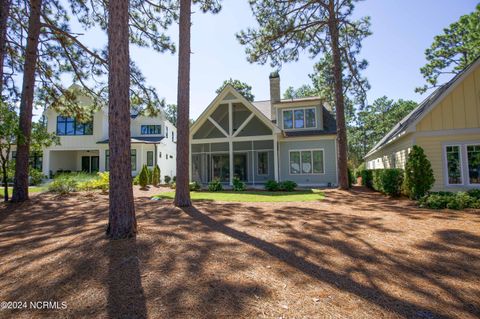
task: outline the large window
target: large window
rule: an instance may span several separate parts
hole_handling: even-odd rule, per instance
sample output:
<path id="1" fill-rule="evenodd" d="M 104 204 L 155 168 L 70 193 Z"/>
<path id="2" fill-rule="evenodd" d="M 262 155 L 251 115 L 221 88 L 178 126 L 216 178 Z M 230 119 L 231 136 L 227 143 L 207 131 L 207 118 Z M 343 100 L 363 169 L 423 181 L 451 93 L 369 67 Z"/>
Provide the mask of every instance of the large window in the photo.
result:
<path id="1" fill-rule="evenodd" d="M 316 128 L 316 108 L 300 108 L 302 109 L 286 110 L 283 111 L 283 129 L 302 128 Z"/>
<path id="2" fill-rule="evenodd" d="M 456 145 L 452 146 L 447 146 L 446 149 L 447 168 L 448 180 L 448 184 L 454 185 L 457 184 L 463 184 L 462 176 L 461 153 L 460 145 Z"/>
<path id="3" fill-rule="evenodd" d="M 154 156 L 153 151 L 147 151 L 147 166 L 152 166 L 154 165 L 153 161 L 154 163 Z"/>
<path id="4" fill-rule="evenodd" d="M 472 184 L 480 184 L 480 145 L 467 145 L 467 155 L 468 163 L 469 183 Z"/>
<path id="5" fill-rule="evenodd" d="M 257 174 L 260 175 L 268 175 L 268 152 L 259 152 L 258 154 L 257 152 L 258 161 L 258 165 Z"/>
<path id="6" fill-rule="evenodd" d="M 303 175 L 314 174 L 324 174 L 324 154 L 323 150 L 301 150 L 297 151 L 290 151 L 290 174 L 296 175 L 299 174 Z"/>
<path id="7" fill-rule="evenodd" d="M 37 153 L 38 152 L 32 152 L 29 157 L 29 163 L 30 167 L 38 170 L 42 170 L 43 159 L 43 155 L 41 152 Z M 17 153 L 16 151 L 12 151 L 11 154 L 11 159 L 14 160 L 16 159 L 16 155 Z"/>
<path id="8" fill-rule="evenodd" d="M 93 135 L 93 121 L 82 123 L 73 118 L 69 117 L 57 116 L 57 135 Z"/>
<path id="9" fill-rule="evenodd" d="M 141 125 L 141 134 L 144 135 L 148 135 L 161 134 L 161 125 Z"/>
<path id="10" fill-rule="evenodd" d="M 131 149 L 131 166 L 132 171 L 136 171 L 136 149 Z M 109 169 L 109 160 L 110 156 L 109 154 L 109 150 L 105 150 L 105 170 L 108 171 Z"/>

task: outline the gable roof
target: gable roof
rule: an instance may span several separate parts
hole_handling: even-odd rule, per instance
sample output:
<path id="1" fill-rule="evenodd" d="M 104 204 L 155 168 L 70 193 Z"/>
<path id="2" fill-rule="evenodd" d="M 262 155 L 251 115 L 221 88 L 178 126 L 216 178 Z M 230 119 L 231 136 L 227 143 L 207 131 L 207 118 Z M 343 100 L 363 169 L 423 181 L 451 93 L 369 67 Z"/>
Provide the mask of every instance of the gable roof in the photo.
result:
<path id="1" fill-rule="evenodd" d="M 449 81 L 434 91 L 413 110 L 407 115 L 386 134 L 365 156 L 365 157 L 369 156 L 378 151 L 388 144 L 392 142 L 397 138 L 404 134 L 414 131 L 417 123 L 426 115 L 447 95 L 464 79 L 474 70 L 480 65 L 480 56 L 470 64 L 462 71 L 455 76 Z"/>
<path id="2" fill-rule="evenodd" d="M 206 121 L 208 117 L 215 109 L 224 99 L 229 93 L 234 95 L 237 100 L 240 100 L 243 105 L 257 116 L 263 122 L 270 128 L 275 132 L 280 132 L 280 129 L 272 122 L 270 118 L 271 116 L 264 113 L 265 109 L 261 110 L 249 101 L 234 88 L 231 84 L 227 84 L 222 90 L 209 105 L 201 114 L 197 119 L 191 126 L 190 129 L 192 136 L 201 125 Z"/>

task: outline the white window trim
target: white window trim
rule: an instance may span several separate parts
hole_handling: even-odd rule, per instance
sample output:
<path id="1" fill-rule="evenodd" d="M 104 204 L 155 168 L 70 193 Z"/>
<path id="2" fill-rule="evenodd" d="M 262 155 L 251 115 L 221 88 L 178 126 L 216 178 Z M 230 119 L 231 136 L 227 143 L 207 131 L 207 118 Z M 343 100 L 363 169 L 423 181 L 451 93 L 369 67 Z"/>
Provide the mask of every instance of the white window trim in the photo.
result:
<path id="1" fill-rule="evenodd" d="M 445 186 L 450 187 L 455 187 L 462 186 L 466 185 L 464 175 L 464 155 L 463 157 L 464 144 L 460 143 L 446 143 L 448 144 L 443 144 L 443 150 L 442 150 L 444 162 L 444 182 Z M 460 165 L 461 181 L 463 182 L 456 184 L 450 184 L 449 181 L 447 151 L 447 147 L 452 147 L 454 146 L 458 146 L 459 148 L 459 157 Z"/>
<path id="2" fill-rule="evenodd" d="M 270 169 L 269 164 L 270 158 L 269 151 L 257 151 L 257 176 L 268 176 L 269 174 Z M 260 174 L 259 171 L 259 164 L 260 160 L 259 159 L 259 154 L 262 153 L 266 153 L 267 155 L 267 173 L 265 174 Z"/>
<path id="3" fill-rule="evenodd" d="M 285 130 L 306 130 L 315 129 L 318 127 L 317 122 L 317 108 L 315 107 L 298 107 L 296 108 L 292 108 L 282 109 L 282 128 Z M 304 112 L 304 127 L 302 128 L 296 128 L 295 125 L 295 110 L 303 110 Z M 306 117 L 306 111 L 310 109 L 314 109 L 315 126 L 311 127 L 306 127 L 307 122 Z M 291 128 L 285 128 L 284 112 L 289 112 L 287 111 L 292 111 L 292 123 L 293 127 Z"/>
<path id="4" fill-rule="evenodd" d="M 289 175 L 297 176 L 308 175 L 306 176 L 315 175 L 324 175 L 326 174 L 325 169 L 325 152 L 323 148 L 320 148 L 316 149 L 301 149 L 289 150 L 289 157 L 288 161 L 289 167 Z M 302 166 L 301 152 L 307 152 L 310 151 L 311 153 L 311 161 L 312 173 L 303 173 Z M 313 166 L 313 152 L 316 151 L 322 151 L 322 163 L 323 173 L 314 173 Z M 293 152 L 300 152 L 300 173 L 292 173 L 291 168 L 291 153 Z"/>
<path id="5" fill-rule="evenodd" d="M 466 185 L 470 187 L 480 187 L 480 183 L 470 183 L 469 168 L 468 157 L 468 153 L 467 146 L 480 146 L 480 143 L 476 142 L 477 143 L 467 143 L 463 144 L 465 151 L 465 161 L 466 165 L 465 169 L 467 174 L 468 179 L 467 177 Z"/>

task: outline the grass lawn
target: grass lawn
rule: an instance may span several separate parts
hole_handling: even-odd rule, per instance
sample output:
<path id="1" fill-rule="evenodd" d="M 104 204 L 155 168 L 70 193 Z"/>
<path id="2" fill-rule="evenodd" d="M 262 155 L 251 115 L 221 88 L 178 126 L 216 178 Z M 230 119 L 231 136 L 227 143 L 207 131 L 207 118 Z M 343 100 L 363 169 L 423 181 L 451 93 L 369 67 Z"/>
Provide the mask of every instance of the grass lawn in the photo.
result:
<path id="1" fill-rule="evenodd" d="M 212 192 L 201 191 L 199 192 L 191 192 L 191 199 L 198 201 L 210 201 L 233 202 L 305 202 L 318 201 L 324 199 L 324 194 L 321 190 L 310 190 L 289 192 L 279 192 L 257 191 L 248 191 L 236 192 L 232 191 Z M 154 199 L 173 199 L 176 193 L 172 191 L 153 196 Z"/>
<path id="2" fill-rule="evenodd" d="M 38 193 L 46 190 L 48 188 L 44 186 L 30 186 L 29 189 L 29 193 Z M 0 198 L 3 198 L 4 196 L 4 189 L 2 185 L 0 192 Z M 12 187 L 8 187 L 9 196 L 11 197 L 13 190 L 13 188 Z"/>

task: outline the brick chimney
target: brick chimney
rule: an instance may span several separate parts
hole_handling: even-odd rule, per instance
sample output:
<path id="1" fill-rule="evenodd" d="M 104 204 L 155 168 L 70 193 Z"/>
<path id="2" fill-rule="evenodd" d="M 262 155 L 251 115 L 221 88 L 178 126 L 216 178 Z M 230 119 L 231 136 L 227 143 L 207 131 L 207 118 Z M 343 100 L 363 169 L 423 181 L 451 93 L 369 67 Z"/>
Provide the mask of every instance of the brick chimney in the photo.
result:
<path id="1" fill-rule="evenodd" d="M 270 85 L 270 93 L 271 113 L 271 117 L 272 121 L 276 121 L 276 110 L 275 110 L 273 105 L 280 102 L 281 97 L 280 88 L 280 77 L 278 71 L 274 72 L 272 72 L 269 77 Z"/>

